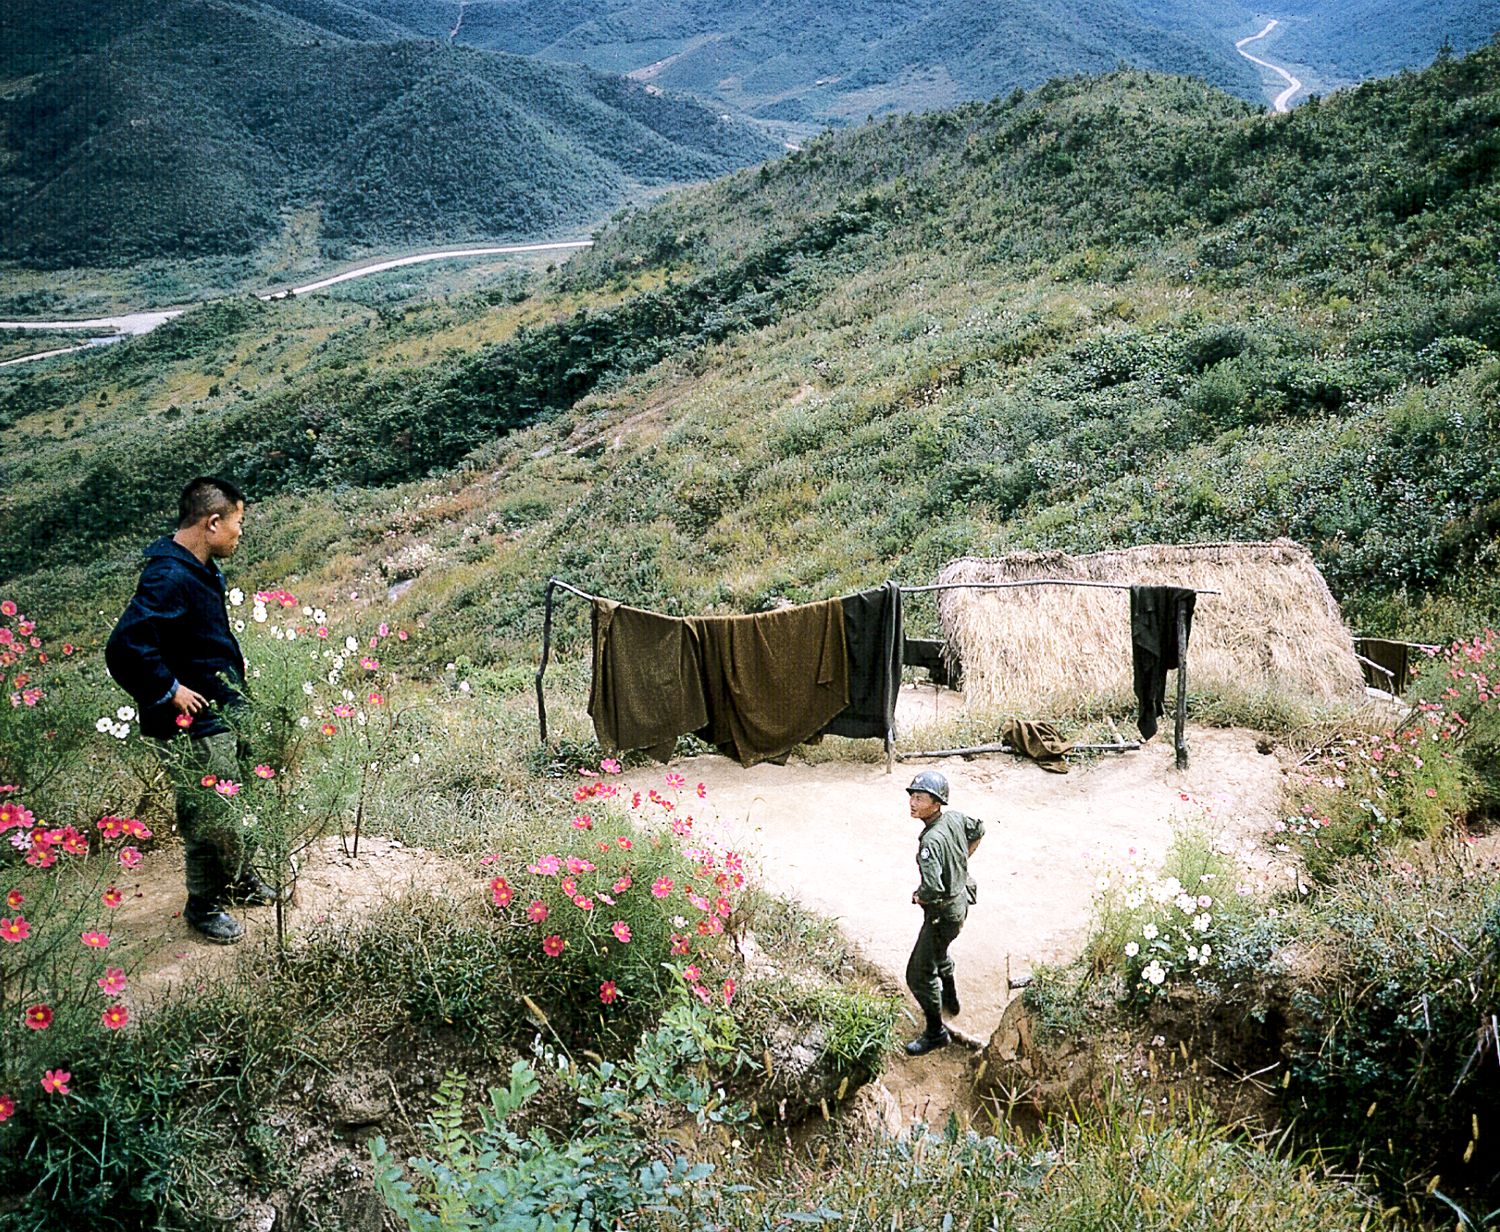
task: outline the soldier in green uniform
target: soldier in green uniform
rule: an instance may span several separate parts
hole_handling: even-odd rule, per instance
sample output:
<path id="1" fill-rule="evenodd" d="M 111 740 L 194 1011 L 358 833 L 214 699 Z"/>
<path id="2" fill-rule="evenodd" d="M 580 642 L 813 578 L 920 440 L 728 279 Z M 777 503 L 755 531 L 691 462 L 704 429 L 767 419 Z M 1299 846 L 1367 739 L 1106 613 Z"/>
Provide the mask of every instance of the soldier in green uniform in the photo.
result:
<path id="1" fill-rule="evenodd" d="M 968 861 L 984 835 L 984 823 L 946 807 L 950 789 L 945 776 L 932 770 L 918 773 L 907 789 L 911 816 L 923 823 L 917 858 L 921 886 L 913 893 L 912 902 L 923 908 L 923 923 L 907 966 L 906 981 L 925 1016 L 925 1032 L 906 1046 L 907 1053 L 916 1057 L 946 1045 L 952 1039 L 942 1020 L 942 1014 L 957 1015 L 960 1010 L 949 947 L 961 930 L 975 889 L 968 872 Z"/>

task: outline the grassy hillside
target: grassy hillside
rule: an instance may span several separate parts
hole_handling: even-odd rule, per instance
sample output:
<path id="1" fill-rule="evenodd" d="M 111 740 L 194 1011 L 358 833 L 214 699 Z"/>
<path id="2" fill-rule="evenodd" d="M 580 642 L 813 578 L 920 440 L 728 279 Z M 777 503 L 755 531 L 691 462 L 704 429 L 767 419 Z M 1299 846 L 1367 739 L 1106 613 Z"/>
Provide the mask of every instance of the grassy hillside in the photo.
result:
<path id="1" fill-rule="evenodd" d="M 282 242 L 289 230 L 311 231 L 325 258 L 377 246 L 548 235 L 585 228 L 640 186 L 704 179 L 768 155 L 775 147 L 761 135 L 692 103 L 582 69 L 415 40 L 381 41 L 399 28 L 344 5 L 307 0 L 276 9 L 235 0 L 196 4 L 173 0 L 143 8 L 113 0 L 77 0 L 51 13 L 8 12 L 0 31 L 0 72 L 12 82 L 0 97 L 0 212 L 8 259 L 40 266 L 126 265 L 148 258 L 250 253 Z"/>
<path id="2" fill-rule="evenodd" d="M 1275 51 L 1315 69 L 1329 85 L 1340 85 L 1429 63 L 1445 46 L 1462 55 L 1486 44 L 1500 29 L 1500 13 L 1492 6 L 1467 0 L 1418 0 L 1414 3 L 1378 0 L 1330 3 L 1325 0 L 1295 0 L 1272 13 L 1285 23 L 1286 30 Z"/>
<path id="3" fill-rule="evenodd" d="M 1310 544 L 1354 622 L 1371 631 L 1444 636 L 1500 616 L 1495 564 L 1500 516 L 1500 306 L 1492 276 L 1500 249 L 1500 47 L 1274 117 L 1194 82 L 1132 74 L 1054 83 L 1032 94 L 823 137 L 798 154 L 631 214 L 555 275 L 482 287 L 426 305 L 371 286 L 330 300 L 204 308 L 147 338 L 1 381 L 0 580 L 87 621 L 128 589 L 141 539 L 159 529 L 180 478 L 213 467 L 246 481 L 258 503 L 242 569 L 258 577 L 290 575 L 430 618 L 449 652 L 534 655 L 539 586 L 549 573 L 657 608 L 742 610 L 885 579 L 924 580 L 949 556 L 1042 546 L 1084 550 L 1142 541 L 1293 536 Z"/>

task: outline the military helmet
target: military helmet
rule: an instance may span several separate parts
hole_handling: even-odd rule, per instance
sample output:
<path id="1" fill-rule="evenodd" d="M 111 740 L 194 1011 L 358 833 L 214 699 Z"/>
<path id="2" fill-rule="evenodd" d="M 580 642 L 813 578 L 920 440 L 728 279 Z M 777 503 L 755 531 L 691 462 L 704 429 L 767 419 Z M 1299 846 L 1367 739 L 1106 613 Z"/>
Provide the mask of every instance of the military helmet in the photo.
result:
<path id="1" fill-rule="evenodd" d="M 942 804 L 947 805 L 949 801 L 949 785 L 945 776 L 938 772 L 930 770 L 926 770 L 917 774 L 906 789 L 908 793 L 923 792 L 932 796 Z"/>

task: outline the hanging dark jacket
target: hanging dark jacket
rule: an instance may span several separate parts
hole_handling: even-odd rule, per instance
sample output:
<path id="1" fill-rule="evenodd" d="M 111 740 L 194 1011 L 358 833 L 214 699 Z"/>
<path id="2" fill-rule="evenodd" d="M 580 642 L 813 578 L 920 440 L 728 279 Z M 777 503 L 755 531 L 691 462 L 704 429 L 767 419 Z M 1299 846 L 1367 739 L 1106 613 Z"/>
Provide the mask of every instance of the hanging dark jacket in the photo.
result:
<path id="1" fill-rule="evenodd" d="M 1130 608 L 1134 690 L 1138 703 L 1138 726 L 1144 740 L 1152 738 L 1158 729 L 1157 721 L 1164 713 L 1166 671 L 1179 667 L 1177 632 L 1177 612 L 1180 605 L 1185 611 L 1186 632 L 1189 636 L 1196 597 L 1196 590 L 1177 587 L 1133 585 L 1130 589 Z"/>
<path id="2" fill-rule="evenodd" d="M 134 595 L 111 634 L 105 649 L 106 665 L 113 679 L 135 700 L 142 734 L 167 739 L 177 735 L 176 710 L 170 699 L 175 685 L 187 686 L 216 704 L 194 716 L 192 736 L 211 735 L 229 729 L 218 709 L 241 701 L 244 655 L 231 629 L 225 602 L 225 578 L 214 562 L 205 563 L 166 535 L 144 549 L 146 560 Z"/>

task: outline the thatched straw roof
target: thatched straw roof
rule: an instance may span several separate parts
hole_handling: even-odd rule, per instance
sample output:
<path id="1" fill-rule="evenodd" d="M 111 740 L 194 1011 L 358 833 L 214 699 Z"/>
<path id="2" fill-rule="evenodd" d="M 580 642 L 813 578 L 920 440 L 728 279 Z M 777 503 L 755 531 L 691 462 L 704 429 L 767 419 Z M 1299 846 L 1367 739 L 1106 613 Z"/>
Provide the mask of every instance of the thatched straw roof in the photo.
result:
<path id="1" fill-rule="evenodd" d="M 1173 584 L 1223 592 L 1198 597 L 1188 661 L 1190 690 L 1232 696 L 1276 695 L 1318 702 L 1349 700 L 1363 696 L 1362 675 L 1337 605 L 1307 549 L 1289 539 L 1268 542 L 1148 545 L 1078 556 L 1056 552 L 1015 554 L 996 559 L 964 558 L 949 563 L 938 577 L 942 583 L 1057 578 L 1144 584 Z M 1090 700 L 1119 704 L 1132 697 L 1128 592 L 1088 587 L 1038 586 L 999 590 L 939 591 L 939 612 L 951 653 L 961 662 L 970 707 L 1036 713 L 1066 711 Z"/>

